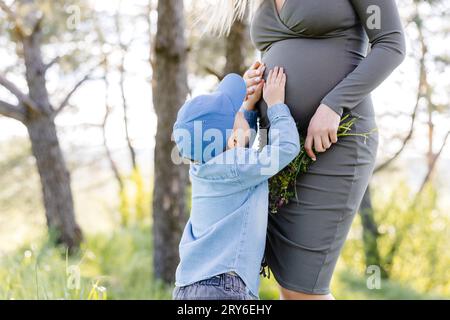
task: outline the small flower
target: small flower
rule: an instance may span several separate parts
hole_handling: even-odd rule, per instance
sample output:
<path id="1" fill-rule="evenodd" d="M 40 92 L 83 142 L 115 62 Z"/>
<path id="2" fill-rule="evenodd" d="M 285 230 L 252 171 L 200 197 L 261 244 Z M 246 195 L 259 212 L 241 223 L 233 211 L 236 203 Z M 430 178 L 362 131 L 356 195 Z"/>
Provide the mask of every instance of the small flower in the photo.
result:
<path id="1" fill-rule="evenodd" d="M 24 253 L 24 258 L 28 259 L 32 257 L 32 251 L 30 250 L 26 250 Z"/>

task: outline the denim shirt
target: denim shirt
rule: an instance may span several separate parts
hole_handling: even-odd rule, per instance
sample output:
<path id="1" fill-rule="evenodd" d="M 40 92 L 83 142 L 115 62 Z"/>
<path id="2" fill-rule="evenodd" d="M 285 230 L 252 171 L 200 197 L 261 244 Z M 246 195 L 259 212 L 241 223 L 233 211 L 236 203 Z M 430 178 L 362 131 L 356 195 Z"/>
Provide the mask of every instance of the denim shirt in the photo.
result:
<path id="1" fill-rule="evenodd" d="M 253 295 L 258 297 L 260 265 L 264 254 L 268 216 L 268 179 L 286 166 L 298 155 L 300 148 L 298 130 L 286 104 L 277 104 L 268 109 L 268 115 L 271 125 L 269 132 L 269 143 L 260 151 L 250 148 L 232 148 L 203 164 L 192 164 L 189 172 L 192 185 L 192 205 L 191 214 L 183 233 L 179 247 L 180 261 L 176 273 L 176 286 L 185 286 L 223 273 L 234 272 L 239 275 Z M 256 128 L 256 111 L 244 111 L 244 114 L 252 129 Z"/>

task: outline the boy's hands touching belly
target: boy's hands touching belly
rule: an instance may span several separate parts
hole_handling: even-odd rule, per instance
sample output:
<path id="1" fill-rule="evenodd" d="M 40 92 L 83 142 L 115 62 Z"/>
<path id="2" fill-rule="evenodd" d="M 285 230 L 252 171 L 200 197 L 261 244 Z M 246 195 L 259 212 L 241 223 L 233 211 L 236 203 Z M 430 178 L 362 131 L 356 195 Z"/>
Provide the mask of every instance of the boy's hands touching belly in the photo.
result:
<path id="1" fill-rule="evenodd" d="M 285 100 L 286 73 L 285 75 L 283 68 L 276 67 L 272 70 L 270 70 L 268 77 L 263 89 L 263 96 L 266 103 L 269 108 L 277 104 L 284 104 Z"/>
<path id="2" fill-rule="evenodd" d="M 340 116 L 325 104 L 321 104 L 315 112 L 309 123 L 307 135 L 305 142 L 305 150 L 311 159 L 316 160 L 316 156 L 315 152 L 322 153 L 329 149 L 333 143 L 337 143 L 337 131 L 340 120 Z M 247 84 L 248 96 L 247 100 L 243 106 L 248 110 L 254 110 L 256 104 L 260 98 L 260 93 L 258 92 L 261 88 L 264 81 L 262 77 L 266 65 L 256 61 L 243 76 Z M 285 102 L 285 84 L 283 87 L 283 91 L 274 96 L 275 89 L 272 84 L 269 90 L 269 77 L 263 89 L 264 100 L 269 107 L 275 104 Z M 277 76 L 273 79 L 277 79 L 279 69 L 275 68 L 271 71 L 274 75 L 276 69 L 277 69 Z M 280 69 L 285 78 L 284 69 Z"/>
<path id="3" fill-rule="evenodd" d="M 265 70 L 265 65 L 259 62 L 255 62 L 252 66 L 244 75 L 244 80 L 246 81 L 247 89 L 247 97 L 244 102 L 243 107 L 248 111 L 255 110 L 256 103 L 261 99 L 264 82 L 262 76 Z"/>

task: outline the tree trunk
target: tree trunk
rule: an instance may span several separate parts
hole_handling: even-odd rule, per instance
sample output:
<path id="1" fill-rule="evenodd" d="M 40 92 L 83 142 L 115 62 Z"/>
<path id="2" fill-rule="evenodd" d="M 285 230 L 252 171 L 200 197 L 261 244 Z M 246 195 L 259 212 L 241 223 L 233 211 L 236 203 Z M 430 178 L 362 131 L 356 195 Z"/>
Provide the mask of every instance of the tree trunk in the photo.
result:
<path id="1" fill-rule="evenodd" d="M 82 238 L 81 230 L 75 220 L 74 207 L 70 182 L 70 178 L 60 146 L 55 126 L 53 109 L 50 103 L 48 91 L 46 87 L 45 70 L 41 52 L 42 40 L 42 32 L 40 22 L 35 25 L 32 35 L 22 38 L 26 77 L 30 97 L 39 108 L 39 112 L 30 111 L 25 122 L 31 141 L 33 154 L 35 158 L 41 180 L 44 203 L 49 231 L 54 233 L 57 242 L 66 245 L 71 252 L 78 247 Z"/>
<path id="2" fill-rule="evenodd" d="M 175 165 L 171 159 L 173 145 L 170 141 L 173 127 L 179 107 L 184 103 L 188 92 L 186 63 L 187 51 L 184 35 L 184 9 L 182 0 L 159 0 L 158 5 L 158 15 L 157 32 L 154 45 L 153 96 L 154 107 L 158 118 L 155 153 L 153 211 L 154 265 L 155 277 L 169 283 L 173 282 L 176 268 L 179 261 L 178 246 L 184 226 L 188 217 L 187 198 L 187 186 L 188 182 L 187 167 L 179 165 Z"/>
<path id="3" fill-rule="evenodd" d="M 378 227 L 375 220 L 374 215 L 374 211 L 371 199 L 370 186 L 368 186 L 362 200 L 359 211 L 360 213 L 363 229 L 363 240 L 366 266 L 375 265 L 380 267 L 381 271 L 381 275 L 383 278 L 387 278 L 387 274 L 383 267 L 378 247 L 378 243 L 377 241 L 379 236 Z"/>
<path id="4" fill-rule="evenodd" d="M 427 110 L 428 122 L 427 120 L 428 132 L 428 144 L 427 159 L 428 171 L 432 171 L 431 170 L 434 160 L 434 153 L 433 149 L 434 133 L 433 113 L 433 109 L 431 103 L 431 101 L 427 101 L 428 105 Z"/>
<path id="5" fill-rule="evenodd" d="M 15 106 L 0 100 L 0 114 L 14 118 L 24 123 L 27 128 L 31 142 L 32 150 L 40 177 L 48 228 L 57 242 L 65 244 L 71 252 L 77 248 L 82 238 L 82 233 L 75 220 L 73 199 L 71 190 L 69 173 L 66 167 L 58 139 L 54 119 L 58 113 L 64 106 L 81 83 L 76 86 L 63 101 L 59 109 L 55 110 L 50 102 L 49 95 L 46 85 L 46 72 L 53 62 L 49 64 L 44 64 L 41 51 L 43 34 L 42 30 L 43 14 L 37 14 L 38 7 L 31 6 L 37 1 L 27 0 L 23 4 L 28 6 L 21 12 L 20 4 L 16 13 L 1 0 L 0 7 L 8 17 L 13 26 L 12 30 L 14 35 L 11 40 L 15 42 L 17 52 L 24 61 L 25 73 L 28 93 L 23 92 L 13 83 L 0 74 L 0 85 L 17 98 L 18 102 Z M 25 14 L 24 19 L 18 17 Z M 22 26 L 27 26 L 26 31 Z"/>
<path id="6" fill-rule="evenodd" d="M 31 142 L 32 146 L 32 152 L 35 157 L 41 183 L 48 228 L 51 234 L 55 236 L 58 243 L 65 244 L 71 252 L 78 247 L 82 238 L 82 233 L 75 220 L 74 208 L 72 194 L 70 184 L 70 176 L 65 164 L 63 156 L 58 139 L 55 125 L 52 118 L 38 114 L 37 116 L 27 121 L 26 124 Z"/>

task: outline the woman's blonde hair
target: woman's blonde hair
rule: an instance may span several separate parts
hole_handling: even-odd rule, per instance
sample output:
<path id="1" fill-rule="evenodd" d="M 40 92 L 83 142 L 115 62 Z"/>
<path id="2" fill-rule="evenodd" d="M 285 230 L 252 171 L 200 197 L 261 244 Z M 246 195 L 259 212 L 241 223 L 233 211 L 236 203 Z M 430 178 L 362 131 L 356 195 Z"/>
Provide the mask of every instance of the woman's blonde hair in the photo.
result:
<path id="1" fill-rule="evenodd" d="M 209 8 L 205 12 L 204 18 L 207 22 L 206 27 L 206 31 L 215 35 L 225 35 L 229 33 L 232 25 L 235 20 L 243 20 L 247 13 L 249 20 L 259 6 L 264 0 L 212 0 L 209 5 Z"/>

